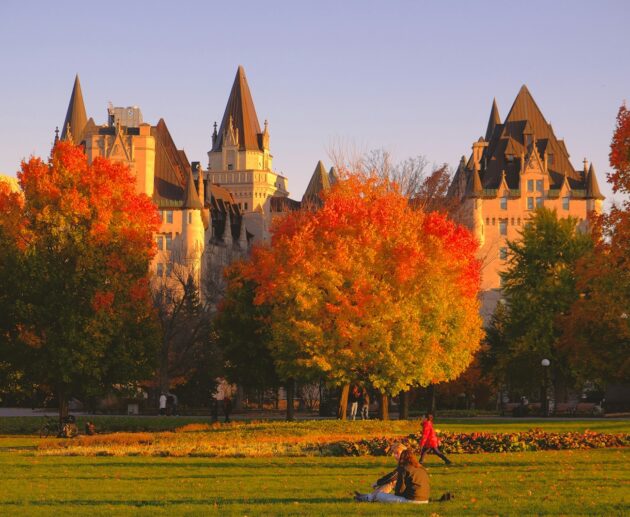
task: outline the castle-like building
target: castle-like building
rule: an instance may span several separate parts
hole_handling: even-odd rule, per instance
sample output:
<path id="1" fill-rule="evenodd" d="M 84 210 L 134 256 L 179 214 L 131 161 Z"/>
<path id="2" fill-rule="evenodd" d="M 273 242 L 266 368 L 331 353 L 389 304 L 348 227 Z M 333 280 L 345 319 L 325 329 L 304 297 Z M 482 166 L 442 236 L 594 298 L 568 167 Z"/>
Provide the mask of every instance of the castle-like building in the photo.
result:
<path id="1" fill-rule="evenodd" d="M 316 207 L 321 202 L 320 193 L 338 179 L 333 168 L 327 171 L 322 162 L 318 163 L 301 201 L 289 199 L 288 178 L 274 171 L 268 122 L 261 129 L 244 69 L 239 66 L 219 128 L 215 122 L 206 170 L 197 162 L 190 162 L 184 152 L 176 147 L 164 120 L 160 119 L 155 126 L 143 122 L 141 110 L 136 107 L 117 108 L 110 105 L 106 124 L 98 125 L 87 115 L 78 76 L 75 82 L 60 138 L 83 145 L 89 160 L 101 156 L 127 163 L 136 179 L 136 190 L 151 197 L 160 211 L 162 223 L 156 238 L 158 252 L 152 265 L 156 278 L 168 278 L 176 264 L 192 268 L 199 281 L 212 256 L 222 266 L 247 252 L 253 240 L 269 240 L 272 219 L 285 212 L 307 206 Z M 527 88 L 522 86 L 505 120 L 501 121 L 497 105 L 493 103 L 485 135 L 473 143 L 469 158 L 462 157 L 448 192 L 459 201 L 459 217 L 473 231 L 480 243 L 480 257 L 483 262 L 484 317 L 491 315 L 500 296 L 501 272 L 506 268 L 507 240 L 515 240 L 533 210 L 541 205 L 556 209 L 559 215 L 577 217 L 583 229 L 587 227 L 590 213 L 600 213 L 603 199 L 593 165 L 584 160 L 582 170 L 573 169 L 565 142 L 557 138 Z"/>
<path id="2" fill-rule="evenodd" d="M 508 251 L 506 240 L 517 240 L 524 224 L 537 207 L 544 206 L 556 210 L 560 217 L 571 216 L 578 219 L 583 230 L 587 227 L 590 214 L 601 212 L 603 197 L 600 191 L 594 167 L 585 159 L 581 170 L 573 168 L 565 142 L 557 138 L 525 85 L 519 92 L 505 120 L 502 123 L 497 105 L 494 100 L 485 134 L 472 144 L 472 152 L 468 159 L 462 157 L 448 192 L 460 201 L 460 215 L 462 220 L 474 233 L 480 243 L 480 258 L 483 262 L 482 277 L 483 311 L 486 318 L 492 313 L 500 296 L 501 280 L 500 273 L 505 270 Z"/>
<path id="3" fill-rule="evenodd" d="M 244 70 L 239 66 L 219 130 L 215 126 L 208 158 L 208 169 L 204 171 L 199 162 L 189 162 L 185 152 L 177 148 L 163 118 L 154 126 L 144 122 L 139 107 L 109 107 L 107 122 L 98 126 L 92 118 L 88 118 L 78 75 L 75 80 L 60 139 L 84 146 L 89 162 L 100 156 L 127 164 L 136 179 L 136 191 L 152 198 L 158 208 L 163 223 L 155 237 L 158 251 L 151 266 L 157 279 L 169 278 L 174 267 L 185 265 L 200 280 L 210 254 L 224 264 L 246 253 L 253 240 L 268 240 L 271 217 L 271 198 L 282 199 L 288 196 L 288 183 L 285 177 L 273 171 L 267 121 L 261 131 Z"/>

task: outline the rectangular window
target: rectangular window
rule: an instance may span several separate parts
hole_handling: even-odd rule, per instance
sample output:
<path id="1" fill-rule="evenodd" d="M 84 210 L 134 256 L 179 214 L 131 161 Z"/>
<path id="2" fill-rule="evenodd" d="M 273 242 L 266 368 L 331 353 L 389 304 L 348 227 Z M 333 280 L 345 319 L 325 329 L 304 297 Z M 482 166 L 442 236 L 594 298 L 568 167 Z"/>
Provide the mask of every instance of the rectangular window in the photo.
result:
<path id="1" fill-rule="evenodd" d="M 165 212 L 166 218 L 166 223 L 172 224 L 173 222 L 173 211 L 171 210 L 169 210 Z"/>
<path id="2" fill-rule="evenodd" d="M 248 210 L 248 204 L 246 201 L 244 204 L 244 209 L 247 210 Z"/>
<path id="3" fill-rule="evenodd" d="M 507 260 L 507 247 L 501 247 L 499 250 L 499 256 L 500 260 Z"/>
<path id="4" fill-rule="evenodd" d="M 229 163 L 227 168 L 229 169 L 227 170 L 233 170 L 233 164 L 231 163 Z"/>
<path id="5" fill-rule="evenodd" d="M 164 274 L 164 264 L 162 263 L 157 263 L 156 271 L 156 275 L 161 278 Z"/>
<path id="6" fill-rule="evenodd" d="M 160 251 L 164 249 L 164 239 L 162 235 L 157 235 L 156 238 L 157 249 Z"/>
<path id="7" fill-rule="evenodd" d="M 507 210 L 508 200 L 507 196 L 505 196 L 501 198 L 500 202 L 500 206 L 502 210 Z"/>
<path id="8" fill-rule="evenodd" d="M 499 221 L 500 235 L 505 236 L 507 236 L 507 229 L 508 225 L 507 223 L 507 219 L 502 219 Z"/>
<path id="9" fill-rule="evenodd" d="M 570 203 L 570 199 L 567 195 L 567 197 L 563 197 L 562 201 L 562 205 L 564 210 L 569 210 Z"/>
<path id="10" fill-rule="evenodd" d="M 532 197 L 528 197 L 527 200 L 527 209 L 529 210 L 533 210 L 534 208 L 534 198 Z"/>
<path id="11" fill-rule="evenodd" d="M 549 153 L 548 156 L 548 166 L 550 166 L 554 164 L 554 157 L 553 153 Z"/>
<path id="12" fill-rule="evenodd" d="M 531 134 L 527 134 L 526 136 L 525 134 L 525 145 L 528 146 L 532 144 L 533 138 Z"/>
<path id="13" fill-rule="evenodd" d="M 172 262 L 169 261 L 166 265 L 166 276 L 169 277 L 172 275 Z"/>
<path id="14" fill-rule="evenodd" d="M 169 252 L 172 248 L 172 235 L 170 234 L 166 234 L 165 237 L 166 246 L 166 250 L 169 250 Z"/>
<path id="15" fill-rule="evenodd" d="M 536 200 L 536 207 L 542 207 L 543 205 L 543 201 L 544 201 L 542 197 L 537 197 Z"/>
<path id="16" fill-rule="evenodd" d="M 543 180 L 536 180 L 536 188 L 537 192 L 543 193 Z"/>
<path id="17" fill-rule="evenodd" d="M 527 191 L 529 192 L 533 192 L 534 190 L 534 180 L 527 180 Z"/>

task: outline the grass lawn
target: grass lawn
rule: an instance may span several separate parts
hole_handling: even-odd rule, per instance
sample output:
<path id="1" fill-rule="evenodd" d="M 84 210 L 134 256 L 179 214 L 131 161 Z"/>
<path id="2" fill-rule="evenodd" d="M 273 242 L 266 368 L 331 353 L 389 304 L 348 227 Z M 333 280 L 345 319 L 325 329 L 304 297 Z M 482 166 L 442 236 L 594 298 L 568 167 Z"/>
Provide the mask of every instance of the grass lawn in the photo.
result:
<path id="1" fill-rule="evenodd" d="M 427 506 L 354 503 L 350 494 L 354 489 L 366 491 L 373 480 L 393 467 L 392 459 L 381 457 L 341 458 L 243 458 L 63 457 L 38 456 L 26 448 L 39 440 L 27 437 L 5 437 L 0 443 L 0 515 L 246 515 L 250 516 L 269 515 L 516 515 L 546 514 L 569 515 L 630 515 L 630 457 L 628 449 L 531 452 L 503 454 L 457 455 L 452 458 L 457 464 L 449 468 L 432 456 L 426 462 L 431 477 L 433 498 L 448 490 L 455 494 L 456 500 L 445 503 L 432 503 Z"/>
<path id="2" fill-rule="evenodd" d="M 524 431 L 534 428 L 540 428 L 550 432 L 583 431 L 587 429 L 600 432 L 617 433 L 630 433 L 630 420 L 598 418 L 575 419 L 531 418 L 437 418 L 435 427 L 445 431 L 458 432 L 503 432 Z M 298 433 L 318 433 L 323 428 L 331 431 L 364 436 L 366 432 L 374 434 L 398 434 L 402 435 L 418 432 L 420 428 L 419 419 L 412 420 L 396 420 L 384 421 L 374 420 L 364 421 L 312 420 L 287 423 L 282 420 L 253 422 L 249 422 L 247 427 L 253 432 L 271 424 L 278 433 L 283 426 L 288 434 Z M 99 432 L 111 432 L 168 431 L 193 423 L 210 424 L 210 419 L 206 417 L 169 417 L 98 416 L 88 418 L 95 423 Z M 32 417 L 0 417 L 0 435 L 37 434 L 44 421 L 44 417 Z M 86 417 L 80 416 L 76 420 L 80 430 L 84 428 Z M 234 426 L 242 425 L 247 422 L 235 422 Z"/>

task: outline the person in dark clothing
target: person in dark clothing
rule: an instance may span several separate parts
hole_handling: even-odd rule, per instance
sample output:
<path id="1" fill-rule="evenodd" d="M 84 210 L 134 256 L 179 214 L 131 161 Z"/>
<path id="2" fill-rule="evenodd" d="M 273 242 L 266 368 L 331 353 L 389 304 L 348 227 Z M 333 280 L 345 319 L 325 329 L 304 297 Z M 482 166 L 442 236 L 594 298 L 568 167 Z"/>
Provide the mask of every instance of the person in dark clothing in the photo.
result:
<path id="1" fill-rule="evenodd" d="M 225 396 L 223 400 L 223 409 L 225 417 L 225 423 L 229 423 L 230 421 L 230 417 L 229 419 L 232 409 L 232 404 L 231 400 L 229 396 Z"/>
<path id="2" fill-rule="evenodd" d="M 352 420 L 355 420 L 356 418 L 359 402 L 361 395 L 360 388 L 356 385 L 353 387 L 349 396 L 349 401 L 351 405 L 351 414 Z"/>
<path id="3" fill-rule="evenodd" d="M 376 491 L 370 494 L 360 494 L 355 497 L 355 500 L 369 502 L 402 503 L 425 504 L 429 502 L 430 488 L 428 474 L 426 470 L 418 461 L 410 449 L 405 449 L 401 452 L 396 473 L 396 480 L 394 493 L 389 493 L 382 491 Z"/>
<path id="4" fill-rule="evenodd" d="M 398 470 L 398 466 L 395 469 L 377 480 L 372 486 L 374 489 L 373 493 L 363 494 L 359 492 L 355 492 L 355 500 L 360 501 L 373 501 L 377 493 L 381 492 L 385 493 L 389 493 L 393 491 L 397 482 Z M 398 462 L 403 451 L 406 450 L 406 446 L 401 443 L 395 443 L 390 448 L 389 452 L 396 460 Z"/>
<path id="5" fill-rule="evenodd" d="M 219 416 L 219 402 L 214 396 L 211 401 L 211 415 L 212 421 L 213 423 L 218 422 Z"/>
<path id="6" fill-rule="evenodd" d="M 369 413 L 370 399 L 368 390 L 365 387 L 362 389 L 360 402 L 361 408 L 361 419 L 365 420 L 369 419 Z"/>
<path id="7" fill-rule="evenodd" d="M 452 463 L 439 449 L 439 440 L 433 427 L 433 416 L 431 413 L 427 413 L 422 421 L 422 438 L 420 444 L 421 453 L 420 458 L 420 463 L 422 463 L 426 452 L 430 450 L 444 461 L 448 466 Z"/>

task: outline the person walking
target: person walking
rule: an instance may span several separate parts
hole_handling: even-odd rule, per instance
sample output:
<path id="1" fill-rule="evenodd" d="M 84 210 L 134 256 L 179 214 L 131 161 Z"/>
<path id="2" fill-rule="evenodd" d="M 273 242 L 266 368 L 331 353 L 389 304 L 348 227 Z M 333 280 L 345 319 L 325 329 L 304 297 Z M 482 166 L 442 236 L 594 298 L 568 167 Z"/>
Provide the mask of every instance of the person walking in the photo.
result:
<path id="1" fill-rule="evenodd" d="M 420 463 L 423 463 L 423 459 L 426 452 L 430 450 L 444 461 L 448 466 L 452 463 L 439 449 L 439 441 L 437 436 L 433 427 L 433 415 L 427 412 L 422 421 L 422 438 L 420 444 L 421 453 L 420 458 Z"/>
<path id="2" fill-rule="evenodd" d="M 361 394 L 361 417 L 364 421 L 369 419 L 369 410 L 370 400 L 369 393 L 366 387 L 363 387 Z"/>
<path id="3" fill-rule="evenodd" d="M 351 415 L 353 422 L 356 418 L 356 417 L 360 395 L 359 388 L 356 384 L 352 389 L 350 395 L 349 399 L 351 406 Z"/>

